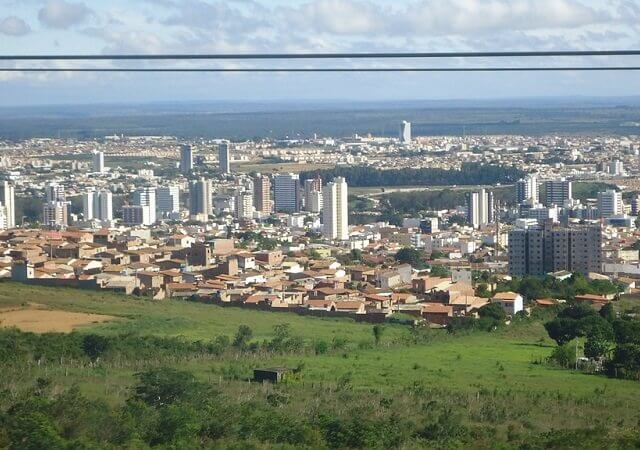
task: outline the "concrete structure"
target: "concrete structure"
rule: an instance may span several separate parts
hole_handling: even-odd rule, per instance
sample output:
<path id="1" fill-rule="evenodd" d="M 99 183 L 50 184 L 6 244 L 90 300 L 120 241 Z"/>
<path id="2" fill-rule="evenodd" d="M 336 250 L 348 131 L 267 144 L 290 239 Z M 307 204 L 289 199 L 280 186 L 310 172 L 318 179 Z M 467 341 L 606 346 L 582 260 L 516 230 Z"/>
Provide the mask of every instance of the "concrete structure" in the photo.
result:
<path id="1" fill-rule="evenodd" d="M 123 219 L 123 223 L 127 225 L 148 225 L 152 223 L 150 218 L 151 214 L 150 207 L 146 205 L 145 206 L 139 205 L 124 205 L 122 211 Z"/>
<path id="2" fill-rule="evenodd" d="M 105 171 L 104 154 L 102 151 L 95 151 L 93 152 L 92 161 L 92 169 L 94 173 L 104 173 Z"/>
<path id="3" fill-rule="evenodd" d="M 598 193 L 598 208 L 601 217 L 605 218 L 622 215 L 624 212 L 623 208 L 622 193 L 614 190 L 609 190 Z"/>
<path id="4" fill-rule="evenodd" d="M 150 225 L 156 222 L 156 192 L 154 188 L 150 187 L 144 187 L 138 189 L 134 192 L 133 205 L 140 206 L 144 206 L 148 207 L 149 213 L 148 222 L 142 223 L 145 225 Z"/>
<path id="5" fill-rule="evenodd" d="M 327 184 L 323 190 L 323 202 L 324 200 L 322 219 L 323 217 L 323 234 L 326 239 L 337 240 L 349 240 L 348 221 L 348 187 L 344 177 L 336 177 L 333 181 Z"/>
<path id="6" fill-rule="evenodd" d="M 253 194 L 247 191 L 243 191 L 238 193 L 235 197 L 235 215 L 237 219 L 241 220 L 252 219 L 254 210 L 253 201 Z"/>
<path id="7" fill-rule="evenodd" d="M 93 218 L 102 221 L 109 221 L 113 220 L 113 195 L 108 189 L 104 189 L 97 192 L 93 193 Z"/>
<path id="8" fill-rule="evenodd" d="M 403 121 L 400 126 L 400 131 L 399 138 L 400 142 L 405 143 L 411 143 L 412 139 L 412 131 L 411 122 L 405 121 Z"/>
<path id="9" fill-rule="evenodd" d="M 513 316 L 518 312 L 524 310 L 524 303 L 522 295 L 514 292 L 502 292 L 494 295 L 491 299 L 491 303 L 495 303 L 500 305 L 508 316 Z"/>
<path id="10" fill-rule="evenodd" d="M 5 215 L 5 228 L 10 229 L 15 228 L 16 224 L 15 209 L 15 192 L 14 187 L 7 181 L 2 182 L 2 189 L 0 189 L 0 201 L 4 209 Z"/>
<path id="11" fill-rule="evenodd" d="M 193 169 L 193 153 L 190 145 L 182 145 L 180 149 L 180 170 L 183 175 L 188 176 L 192 173 Z"/>
<path id="12" fill-rule="evenodd" d="M 160 186 L 156 188 L 156 204 L 158 213 L 163 216 L 174 213 L 178 213 L 180 210 L 180 187 L 176 185 L 170 185 L 168 186 Z"/>
<path id="13" fill-rule="evenodd" d="M 68 205 L 66 202 L 56 201 L 48 202 L 43 206 L 43 225 L 47 227 L 59 229 L 65 228 L 68 224 Z"/>
<path id="14" fill-rule="evenodd" d="M 189 193 L 190 193 L 189 210 L 190 215 L 194 220 L 203 221 L 207 221 L 210 214 L 212 214 L 212 193 L 211 182 L 202 178 L 201 179 L 190 182 Z"/>
<path id="15" fill-rule="evenodd" d="M 508 251 L 509 271 L 510 275 L 521 276 L 528 275 L 539 276 L 564 270 L 583 273 L 600 272 L 602 263 L 602 234 L 599 226 L 592 225 L 565 227 L 553 226 L 550 222 L 541 226 L 531 227 L 527 229 L 518 229 L 510 231 L 508 237 L 509 247 Z"/>
<path id="16" fill-rule="evenodd" d="M 572 182 L 562 178 L 558 180 L 549 180 L 544 182 L 545 190 L 545 205 L 548 207 L 554 205 L 563 206 L 567 200 L 572 200 Z"/>
<path id="17" fill-rule="evenodd" d="M 304 210 L 311 212 L 318 213 L 322 211 L 323 202 L 322 195 L 322 180 L 320 177 L 305 180 L 304 185 Z"/>
<path id="18" fill-rule="evenodd" d="M 266 215 L 272 214 L 273 206 L 271 196 L 271 181 L 268 176 L 257 174 L 254 180 L 254 206 L 256 211 Z"/>
<path id="19" fill-rule="evenodd" d="M 539 200 L 539 188 L 537 176 L 532 174 L 516 182 L 516 195 L 517 203 L 521 203 L 527 200 L 531 200 L 533 204 L 537 203 Z"/>
<path id="20" fill-rule="evenodd" d="M 230 167 L 230 159 L 229 144 L 225 142 L 221 142 L 218 147 L 219 163 L 219 170 L 224 174 L 228 174 L 231 172 Z"/>
<path id="21" fill-rule="evenodd" d="M 274 177 L 275 208 L 276 212 L 299 212 L 300 208 L 300 183 L 298 174 L 288 173 L 286 174 L 276 174 Z"/>
<path id="22" fill-rule="evenodd" d="M 494 209 L 494 200 L 493 193 L 483 189 L 477 192 L 469 192 L 465 194 L 467 214 L 467 222 L 474 228 L 479 228 L 493 221 Z"/>
<path id="23" fill-rule="evenodd" d="M 50 203 L 51 202 L 66 202 L 66 196 L 64 186 L 60 185 L 57 183 L 51 183 L 46 186 L 45 190 L 46 202 Z"/>

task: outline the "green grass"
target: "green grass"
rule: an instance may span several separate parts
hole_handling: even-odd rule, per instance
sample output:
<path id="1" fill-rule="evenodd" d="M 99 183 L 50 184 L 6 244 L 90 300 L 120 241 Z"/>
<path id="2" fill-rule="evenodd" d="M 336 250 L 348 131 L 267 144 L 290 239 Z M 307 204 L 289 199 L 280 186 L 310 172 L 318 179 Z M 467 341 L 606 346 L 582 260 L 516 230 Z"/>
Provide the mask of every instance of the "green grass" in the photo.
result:
<path id="1" fill-rule="evenodd" d="M 281 172 L 291 172 L 296 173 L 305 171 L 329 169 L 333 168 L 335 166 L 328 164 L 314 164 L 292 163 L 271 163 L 249 162 L 242 162 L 238 163 L 233 163 L 231 168 L 235 171 L 246 172 L 246 173 L 253 172 L 266 173 Z"/>
<path id="2" fill-rule="evenodd" d="M 420 343 L 410 343 L 402 339 L 410 335 L 409 327 L 386 325 L 380 346 L 373 345 L 372 326 L 347 319 L 325 319 L 299 316 L 291 313 L 273 313 L 177 301 L 156 302 L 100 292 L 44 288 L 6 282 L 0 284 L 0 308 L 30 301 L 65 310 L 117 315 L 119 320 L 81 330 L 108 334 L 130 332 L 204 340 L 223 334 L 232 336 L 240 324 L 250 325 L 254 332 L 254 340 L 260 341 L 273 338 L 273 325 L 289 322 L 293 336 L 303 336 L 308 342 L 320 339 L 330 341 L 335 335 L 349 340 L 349 347 L 318 356 L 309 351 L 290 355 L 259 353 L 242 356 L 195 357 L 173 362 L 165 360 L 141 361 L 122 360 L 91 367 L 81 363 L 12 366 L 3 368 L 3 385 L 10 390 L 32 385 L 38 377 L 52 378 L 57 386 L 68 387 L 75 384 L 89 397 L 105 399 L 115 406 L 127 398 L 135 373 L 157 365 L 171 365 L 193 372 L 202 381 L 217 384 L 230 395 L 254 397 L 264 396 L 264 389 L 242 380 L 229 379 L 224 372 L 235 368 L 248 377 L 254 367 L 303 365 L 303 380 L 287 386 L 297 405 L 288 407 L 305 410 L 325 391 L 331 393 L 329 402 L 348 396 L 349 405 L 358 404 L 358 394 L 396 398 L 417 413 L 412 401 L 425 403 L 432 399 L 444 404 L 450 404 L 471 423 L 493 421 L 485 415 L 503 411 L 506 419 L 496 425 L 501 430 L 514 423 L 526 422 L 531 430 L 589 427 L 600 424 L 614 430 L 619 422 L 628 425 L 638 422 L 637 405 L 640 401 L 640 386 L 637 382 L 614 379 L 557 368 L 542 363 L 556 345 L 546 335 L 541 322 L 533 321 L 516 324 L 497 332 L 451 335 L 441 330 L 430 330 Z M 351 394 L 340 394 L 340 386 L 347 380 L 352 387 Z"/>
<path id="3" fill-rule="evenodd" d="M 3 281 L 0 285 L 0 308 L 28 302 L 43 304 L 56 309 L 78 312 L 96 313 L 116 316 L 118 320 L 82 329 L 87 331 L 110 334 L 127 333 L 133 332 L 144 335 L 171 336 L 181 336 L 193 340 L 209 340 L 221 335 L 233 336 L 240 324 L 252 327 L 254 338 L 260 340 L 271 337 L 274 326 L 281 323 L 289 323 L 293 334 L 305 336 L 308 340 L 319 339 L 331 340 L 334 336 L 346 338 L 353 342 L 372 339 L 371 325 L 358 323 L 348 318 L 327 318 L 307 317 L 287 312 L 269 312 L 211 305 L 178 300 L 154 301 L 104 292 L 63 288 L 47 288 Z M 389 328 L 389 337 L 397 337 L 408 332 L 405 327 L 397 325 Z"/>

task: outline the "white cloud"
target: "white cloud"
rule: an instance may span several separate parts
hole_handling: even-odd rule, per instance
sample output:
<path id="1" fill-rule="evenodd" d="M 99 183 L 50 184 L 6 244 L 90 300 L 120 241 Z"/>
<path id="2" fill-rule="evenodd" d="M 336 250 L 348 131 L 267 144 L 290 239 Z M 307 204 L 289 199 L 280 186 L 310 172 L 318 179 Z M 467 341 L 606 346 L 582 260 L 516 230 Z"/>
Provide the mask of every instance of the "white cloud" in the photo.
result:
<path id="1" fill-rule="evenodd" d="M 84 22 L 93 12 L 84 3 L 78 2 L 68 2 L 64 0 L 49 0 L 44 7 L 39 10 L 38 17 L 41 23 L 50 28 L 66 29 L 72 26 Z"/>
<path id="2" fill-rule="evenodd" d="M 11 16 L 0 19 L 0 34 L 3 34 L 11 36 L 22 36 L 29 33 L 31 30 L 28 24 L 23 20 L 15 16 Z"/>

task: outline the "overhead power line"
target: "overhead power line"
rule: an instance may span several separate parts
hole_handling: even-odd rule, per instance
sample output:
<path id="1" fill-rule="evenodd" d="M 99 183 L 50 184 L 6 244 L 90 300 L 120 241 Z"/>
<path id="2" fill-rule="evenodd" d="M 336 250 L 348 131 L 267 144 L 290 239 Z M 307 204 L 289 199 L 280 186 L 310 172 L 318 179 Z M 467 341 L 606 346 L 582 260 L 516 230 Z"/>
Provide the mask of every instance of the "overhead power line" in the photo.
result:
<path id="1" fill-rule="evenodd" d="M 70 68 L 42 68 L 26 67 L 0 68 L 0 72 L 130 72 L 163 72 L 167 73 L 184 72 L 225 73 L 255 73 L 292 72 L 296 73 L 319 72 L 417 72 L 518 72 L 573 71 L 640 71 L 640 66 L 575 66 L 573 67 L 484 67 L 450 68 L 444 67 L 426 68 L 406 67 L 386 68 L 258 68 Z"/>
<path id="2" fill-rule="evenodd" d="M 391 58 L 395 59 L 404 58 L 494 58 L 517 57 L 568 57 L 591 56 L 640 56 L 640 50 L 586 50 L 582 51 L 571 50 L 567 51 L 514 51 L 492 52 L 384 52 L 362 53 L 280 53 L 222 54 L 93 54 L 75 55 L 69 54 L 47 55 L 0 55 L 0 60 L 10 60 L 14 61 L 21 60 L 43 61 L 60 60 L 237 60 L 300 59 L 386 59 Z"/>

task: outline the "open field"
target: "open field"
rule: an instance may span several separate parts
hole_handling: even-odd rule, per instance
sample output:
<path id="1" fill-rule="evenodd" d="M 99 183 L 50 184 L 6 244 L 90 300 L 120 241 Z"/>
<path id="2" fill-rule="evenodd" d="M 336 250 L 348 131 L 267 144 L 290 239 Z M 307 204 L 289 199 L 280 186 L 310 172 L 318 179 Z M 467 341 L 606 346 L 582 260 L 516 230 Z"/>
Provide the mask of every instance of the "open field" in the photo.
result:
<path id="1" fill-rule="evenodd" d="M 285 322 L 289 324 L 293 334 L 305 336 L 309 339 L 331 339 L 336 336 L 347 338 L 354 343 L 371 337 L 371 325 L 355 323 L 352 319 L 330 319 L 305 317 L 285 312 L 266 312 L 180 301 L 153 301 L 102 292 L 60 288 L 46 288 L 3 281 L 0 285 L 0 308 L 20 305 L 26 302 L 34 302 L 56 309 L 72 312 L 100 314 L 118 317 L 120 320 L 99 324 L 91 327 L 91 331 L 107 334 L 134 333 L 142 335 L 169 336 L 181 336 L 187 339 L 198 340 L 210 340 L 219 335 L 233 336 L 240 324 L 251 326 L 255 339 L 264 339 L 271 336 L 274 325 Z M 408 331 L 400 326 L 388 327 L 389 338 L 397 338 Z"/>
<path id="2" fill-rule="evenodd" d="M 113 316 L 45 309 L 38 305 L 30 305 L 24 308 L 17 308 L 0 310 L 0 328 L 16 328 L 21 331 L 39 333 L 57 332 L 68 333 L 76 329 L 94 324 L 106 322 L 114 319 Z"/>
<path id="3" fill-rule="evenodd" d="M 292 336 L 303 338 L 311 347 L 291 352 L 258 351 L 238 354 L 233 348 L 223 354 L 179 353 L 174 355 L 135 357 L 127 353 L 108 355 L 97 364 L 71 358 L 49 360 L 41 364 L 8 362 L 1 365 L 0 389 L 9 393 L 9 398 L 16 398 L 43 379 L 49 379 L 57 392 L 76 386 L 92 401 L 104 401 L 112 408 L 121 408 L 130 396 L 138 373 L 151 368 L 170 367 L 191 372 L 201 382 L 222 393 L 220 401 L 229 402 L 233 414 L 255 408 L 298 418 L 305 423 L 314 423 L 315 411 L 345 420 L 366 420 L 378 423 L 394 422 L 394 416 L 410 421 L 393 427 L 409 430 L 418 423 L 442 416 L 473 433 L 471 437 L 446 428 L 432 431 L 453 440 L 430 445 L 438 447 L 495 448 L 496 443 L 513 442 L 517 447 L 552 430 L 604 430 L 604 435 L 621 436 L 633 429 L 639 422 L 640 386 L 637 382 L 610 378 L 557 368 L 544 363 L 555 347 L 539 321 L 527 320 L 493 333 L 477 332 L 452 335 L 440 330 L 422 330 L 418 337 L 409 327 L 386 324 L 379 345 L 374 344 L 372 325 L 356 323 L 348 319 L 325 319 L 177 301 L 156 302 L 100 292 L 44 288 L 5 282 L 0 284 L 0 308 L 19 308 L 27 302 L 36 302 L 54 310 L 115 316 L 118 320 L 83 327 L 69 337 L 93 333 L 109 336 L 138 336 L 181 337 L 186 341 L 212 341 L 222 334 L 232 339 L 239 325 L 248 325 L 253 331 L 252 342 L 265 343 L 274 338 L 274 325 L 289 323 Z M 248 382 L 255 367 L 301 367 L 301 377 L 277 387 Z M 318 355 L 313 350 L 313 343 L 320 341 L 331 342 L 342 339 L 345 344 Z M 552 445 L 545 448 L 575 448 L 568 445 Z"/>

